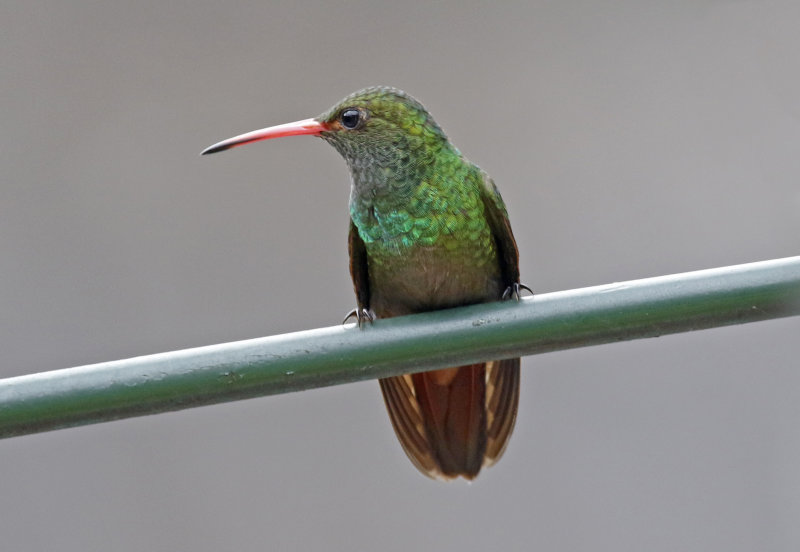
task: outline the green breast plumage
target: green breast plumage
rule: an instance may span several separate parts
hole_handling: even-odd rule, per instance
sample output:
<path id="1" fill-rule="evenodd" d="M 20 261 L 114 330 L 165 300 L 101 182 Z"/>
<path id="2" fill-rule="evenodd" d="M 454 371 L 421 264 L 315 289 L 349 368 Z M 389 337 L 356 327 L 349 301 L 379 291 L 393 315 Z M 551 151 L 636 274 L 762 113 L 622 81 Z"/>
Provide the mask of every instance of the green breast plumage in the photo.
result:
<path id="1" fill-rule="evenodd" d="M 436 168 L 414 185 L 406 183 L 405 190 L 383 195 L 354 197 L 351 202 L 351 217 L 366 247 L 371 287 L 373 294 L 371 304 L 379 316 L 394 315 L 496 299 L 502 291 L 496 245 L 484 211 L 485 207 L 480 194 L 483 176 L 480 170 L 459 157 L 437 164 Z"/>
<path id="2" fill-rule="evenodd" d="M 371 262 L 380 263 L 392 262 L 395 257 L 404 257 L 414 248 L 432 248 L 444 256 L 467 256 L 482 266 L 495 257 L 495 246 L 484 212 L 484 206 L 480 196 L 481 174 L 477 168 L 468 166 L 467 170 L 445 172 L 439 171 L 411 186 L 407 193 L 393 193 L 371 197 L 360 197 L 351 202 L 351 216 L 367 249 Z"/>

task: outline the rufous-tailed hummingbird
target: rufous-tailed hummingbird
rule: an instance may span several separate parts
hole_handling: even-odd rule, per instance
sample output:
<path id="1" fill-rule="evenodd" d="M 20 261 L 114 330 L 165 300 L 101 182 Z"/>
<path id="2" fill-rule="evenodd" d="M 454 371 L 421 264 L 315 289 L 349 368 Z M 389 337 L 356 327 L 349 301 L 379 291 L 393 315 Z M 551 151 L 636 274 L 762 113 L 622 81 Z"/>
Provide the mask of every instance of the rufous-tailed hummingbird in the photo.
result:
<path id="1" fill-rule="evenodd" d="M 213 153 L 260 140 L 297 135 L 320 136 L 342 154 L 351 172 L 349 248 L 350 268 L 357 301 L 356 316 L 360 325 L 374 319 L 518 297 L 523 286 L 519 283 L 518 251 L 503 201 L 490 176 L 463 157 L 422 105 L 403 91 L 387 87 L 372 87 L 353 93 L 318 117 L 249 132 L 210 146 L 202 154 Z M 394 430 L 411 461 L 424 475 L 443 479 L 476 477 L 482 467 L 495 463 L 504 452 L 515 423 L 519 397 L 520 359 L 514 358 L 381 379 L 380 385 Z"/>

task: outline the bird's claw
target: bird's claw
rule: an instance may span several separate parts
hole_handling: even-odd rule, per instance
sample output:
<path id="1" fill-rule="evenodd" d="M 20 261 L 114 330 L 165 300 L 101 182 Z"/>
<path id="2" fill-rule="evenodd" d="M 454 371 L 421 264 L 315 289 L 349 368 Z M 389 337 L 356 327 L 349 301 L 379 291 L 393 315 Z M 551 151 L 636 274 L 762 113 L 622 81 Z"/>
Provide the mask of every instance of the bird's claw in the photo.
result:
<path id="1" fill-rule="evenodd" d="M 523 290 L 527 291 L 533 296 L 533 291 L 527 286 L 523 284 L 517 282 L 507 288 L 502 295 L 502 299 L 505 300 L 511 298 L 518 301 L 521 299 L 521 295 Z"/>
<path id="2" fill-rule="evenodd" d="M 368 321 L 370 323 L 374 321 L 374 316 L 369 310 L 362 308 L 355 308 L 348 313 L 342 322 L 343 325 L 352 318 L 356 317 L 356 322 L 359 328 L 363 327 Z"/>

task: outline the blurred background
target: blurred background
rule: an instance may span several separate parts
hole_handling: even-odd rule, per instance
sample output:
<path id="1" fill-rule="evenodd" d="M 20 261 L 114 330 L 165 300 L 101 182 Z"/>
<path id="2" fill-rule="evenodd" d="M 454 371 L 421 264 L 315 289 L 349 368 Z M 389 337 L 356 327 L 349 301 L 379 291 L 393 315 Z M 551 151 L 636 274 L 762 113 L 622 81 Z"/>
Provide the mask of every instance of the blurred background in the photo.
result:
<path id="1" fill-rule="evenodd" d="M 354 90 L 376 83 L 400 87 L 423 101 L 460 149 L 493 176 L 506 200 L 521 253 L 522 280 L 539 293 L 800 254 L 800 3 L 763 1 L 423 3 L 325 2 L 45 1 L 0 5 L 0 120 L 0 343 L 3 377 L 336 324 L 355 303 L 347 269 L 348 173 L 337 153 L 322 141 L 305 137 L 269 142 L 202 159 L 202 148 L 240 132 L 317 115 Z M 472 484 L 435 482 L 418 475 L 395 439 L 375 381 L 278 396 L 0 441 L 0 533 L 5 551 L 421 550 L 797 550 L 800 546 L 800 419 L 799 320 L 795 318 L 524 358 L 521 406 L 516 431 L 504 459 Z"/>

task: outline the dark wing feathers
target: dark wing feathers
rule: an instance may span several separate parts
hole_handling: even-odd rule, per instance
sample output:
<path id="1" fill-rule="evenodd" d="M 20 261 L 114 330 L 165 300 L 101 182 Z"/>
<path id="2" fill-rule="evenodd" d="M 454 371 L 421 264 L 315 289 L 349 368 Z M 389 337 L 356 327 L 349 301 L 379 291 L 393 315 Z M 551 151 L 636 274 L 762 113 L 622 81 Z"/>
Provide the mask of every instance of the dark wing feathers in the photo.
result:
<path id="1" fill-rule="evenodd" d="M 363 241 L 359 235 L 357 229 L 351 219 L 350 223 L 348 241 L 348 248 L 350 260 L 350 271 L 356 297 L 358 309 L 370 310 L 370 289 L 366 248 Z"/>
<path id="2" fill-rule="evenodd" d="M 520 282 L 518 248 L 513 234 L 505 205 L 493 181 L 487 174 L 483 172 L 483 186 L 481 195 L 484 205 L 484 210 L 498 248 L 504 283 L 506 287 Z"/>

